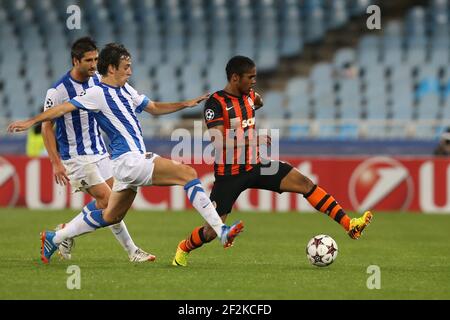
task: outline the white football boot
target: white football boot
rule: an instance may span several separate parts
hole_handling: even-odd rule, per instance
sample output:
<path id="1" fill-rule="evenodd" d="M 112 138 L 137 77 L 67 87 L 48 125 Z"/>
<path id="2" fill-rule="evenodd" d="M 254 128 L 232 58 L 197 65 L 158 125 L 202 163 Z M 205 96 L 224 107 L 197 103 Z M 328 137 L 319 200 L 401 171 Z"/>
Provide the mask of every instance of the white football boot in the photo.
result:
<path id="1" fill-rule="evenodd" d="M 137 248 L 134 253 L 129 255 L 129 258 L 130 262 L 147 262 L 147 261 L 151 262 L 155 260 L 156 258 L 157 257 L 153 255 L 144 251 L 139 248 Z"/>
<path id="2" fill-rule="evenodd" d="M 75 243 L 74 239 L 70 238 L 68 238 L 60 243 L 58 247 L 58 254 L 62 260 L 70 260 L 71 258 L 71 252 L 75 244 Z M 64 222 L 63 224 L 58 224 L 55 229 L 55 231 L 62 230 L 65 226 Z"/>

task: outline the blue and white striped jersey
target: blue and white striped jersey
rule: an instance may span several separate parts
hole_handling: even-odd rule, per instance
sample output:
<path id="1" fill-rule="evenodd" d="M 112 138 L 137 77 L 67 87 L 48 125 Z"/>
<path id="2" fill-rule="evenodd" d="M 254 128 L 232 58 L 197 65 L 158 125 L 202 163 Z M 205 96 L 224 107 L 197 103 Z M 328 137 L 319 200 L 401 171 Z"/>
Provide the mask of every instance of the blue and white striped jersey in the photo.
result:
<path id="1" fill-rule="evenodd" d="M 101 135 L 98 124 L 95 119 L 94 115 L 82 110 L 76 110 L 55 120 L 56 126 L 56 138 L 58 143 L 60 155 L 63 161 L 82 155 L 105 155 L 107 152 L 104 141 Z M 100 82 L 97 74 L 92 77 L 87 81 L 82 83 L 75 80 L 71 77 L 69 71 L 57 82 L 47 92 L 44 106 L 45 110 L 68 101 L 77 96 L 84 93 L 87 89 Z"/>
<path id="2" fill-rule="evenodd" d="M 123 154 L 132 151 L 136 151 L 142 153 L 146 153 L 141 127 L 136 115 L 136 113 L 141 113 L 150 101 L 145 95 L 138 94 L 137 91 L 128 84 L 122 87 L 114 87 L 101 83 L 88 89 L 85 94 L 74 98 L 69 102 L 81 110 L 87 110 L 92 112 L 103 131 L 108 135 L 110 142 L 112 160 Z"/>

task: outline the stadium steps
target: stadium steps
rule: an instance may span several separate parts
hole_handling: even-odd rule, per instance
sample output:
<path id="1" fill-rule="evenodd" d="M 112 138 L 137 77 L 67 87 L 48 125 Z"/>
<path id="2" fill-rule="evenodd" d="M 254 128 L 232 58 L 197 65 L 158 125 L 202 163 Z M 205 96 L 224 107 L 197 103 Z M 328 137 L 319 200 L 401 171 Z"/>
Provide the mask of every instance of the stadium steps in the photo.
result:
<path id="1" fill-rule="evenodd" d="M 308 77 L 313 66 L 317 63 L 325 61 L 332 62 L 334 56 L 337 50 L 341 48 L 348 47 L 356 48 L 361 37 L 368 34 L 375 35 L 381 34 L 384 26 L 387 26 L 388 22 L 394 20 L 403 19 L 407 12 L 410 8 L 417 5 L 426 6 L 429 2 L 426 0 L 400 0 L 394 1 L 384 0 L 378 1 L 381 11 L 381 18 L 382 30 L 367 30 L 366 25 L 367 15 L 352 18 L 349 23 L 338 29 L 327 32 L 323 40 L 316 43 L 305 44 L 302 53 L 296 57 L 286 58 L 281 58 L 276 72 L 268 74 L 263 74 L 258 77 L 258 91 L 265 92 L 271 90 L 284 90 L 290 78 L 298 76 Z"/>

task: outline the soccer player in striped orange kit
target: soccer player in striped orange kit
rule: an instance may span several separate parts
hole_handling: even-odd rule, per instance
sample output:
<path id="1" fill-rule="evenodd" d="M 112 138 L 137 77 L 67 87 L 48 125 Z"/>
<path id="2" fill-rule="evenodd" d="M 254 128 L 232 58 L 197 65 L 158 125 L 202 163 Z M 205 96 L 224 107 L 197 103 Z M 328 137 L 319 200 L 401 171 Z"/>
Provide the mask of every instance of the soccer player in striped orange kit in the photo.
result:
<path id="1" fill-rule="evenodd" d="M 228 83 L 224 89 L 213 94 L 207 101 L 204 108 L 204 117 L 215 147 L 215 180 L 210 197 L 223 221 L 225 221 L 240 193 L 247 189 L 263 189 L 278 192 L 292 192 L 302 194 L 314 208 L 326 214 L 342 226 L 352 239 L 358 239 L 364 229 L 371 221 L 373 216 L 370 211 L 366 211 L 361 217 L 351 219 L 345 212 L 332 195 L 306 177 L 297 169 L 282 161 L 262 161 L 259 152 L 259 146 L 263 144 L 270 145 L 270 137 L 266 135 L 258 136 L 255 130 L 255 111 L 263 106 L 263 102 L 260 96 L 253 89 L 256 83 L 256 65 L 250 58 L 242 56 L 235 56 L 228 61 L 226 68 Z M 194 229 L 188 237 L 180 242 L 173 260 L 172 264 L 176 266 L 187 266 L 187 258 L 189 253 L 214 239 L 216 235 L 209 225 L 205 224 Z M 269 174 L 271 166 L 278 169 Z"/>

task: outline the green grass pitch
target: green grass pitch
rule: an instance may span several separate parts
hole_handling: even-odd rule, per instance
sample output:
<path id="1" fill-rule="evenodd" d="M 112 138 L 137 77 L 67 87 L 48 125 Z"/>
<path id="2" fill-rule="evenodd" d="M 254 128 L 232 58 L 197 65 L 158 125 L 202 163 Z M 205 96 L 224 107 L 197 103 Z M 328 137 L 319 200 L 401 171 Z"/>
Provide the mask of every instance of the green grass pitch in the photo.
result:
<path id="1" fill-rule="evenodd" d="M 52 228 L 58 223 L 67 221 L 75 215 L 75 211 L 35 211 L 23 209 L 1 209 L 0 214 L 0 299 L 169 299 L 173 300 L 218 299 L 399 299 L 450 299 L 450 215 L 436 215 L 393 213 L 376 213 L 373 222 L 359 241 L 351 240 L 339 225 L 320 213 L 232 213 L 229 223 L 239 218 L 245 221 L 245 231 L 230 249 L 223 249 L 217 240 L 191 253 L 188 268 L 173 267 L 171 263 L 177 244 L 196 226 L 202 223 L 201 217 L 194 212 L 129 212 L 125 220 L 137 245 L 158 256 L 154 263 L 132 264 L 109 230 L 105 229 L 77 238 L 71 261 L 60 261 L 55 254 L 49 265 L 43 265 L 39 258 L 39 232 L 45 228 Z M 339 255 L 330 267 L 320 268 L 310 265 L 305 255 L 305 245 L 312 236 L 323 233 L 332 236 L 339 245 Z M 81 272 L 81 289 L 69 290 L 66 285 L 69 276 L 67 270 L 70 265 L 77 265 Z M 366 284 L 372 273 L 367 272 L 370 265 L 377 265 L 380 269 L 381 289 L 368 289 Z"/>

